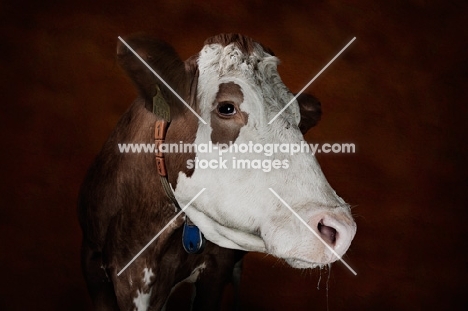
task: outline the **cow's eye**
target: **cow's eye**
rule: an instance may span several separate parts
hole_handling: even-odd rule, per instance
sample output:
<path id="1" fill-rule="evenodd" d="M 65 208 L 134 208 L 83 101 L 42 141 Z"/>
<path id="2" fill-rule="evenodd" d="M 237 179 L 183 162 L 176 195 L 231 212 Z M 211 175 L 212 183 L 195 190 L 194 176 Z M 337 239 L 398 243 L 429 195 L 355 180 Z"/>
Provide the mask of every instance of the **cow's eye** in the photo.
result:
<path id="1" fill-rule="evenodd" d="M 221 114 L 223 116 L 231 116 L 235 114 L 236 114 L 236 109 L 234 105 L 230 102 L 220 102 L 218 105 L 217 109 L 220 115 Z"/>

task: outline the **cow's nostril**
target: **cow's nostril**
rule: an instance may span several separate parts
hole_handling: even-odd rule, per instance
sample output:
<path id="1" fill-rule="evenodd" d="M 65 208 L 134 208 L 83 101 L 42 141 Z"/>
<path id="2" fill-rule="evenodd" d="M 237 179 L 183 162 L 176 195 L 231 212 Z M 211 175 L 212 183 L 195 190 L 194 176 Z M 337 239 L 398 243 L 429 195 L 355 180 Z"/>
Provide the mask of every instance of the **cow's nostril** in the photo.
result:
<path id="1" fill-rule="evenodd" d="M 337 232 L 335 228 L 328 226 L 327 226 L 323 224 L 323 220 L 321 220 L 318 224 L 317 228 L 320 233 L 321 237 L 328 243 L 332 245 L 335 245 Z"/>

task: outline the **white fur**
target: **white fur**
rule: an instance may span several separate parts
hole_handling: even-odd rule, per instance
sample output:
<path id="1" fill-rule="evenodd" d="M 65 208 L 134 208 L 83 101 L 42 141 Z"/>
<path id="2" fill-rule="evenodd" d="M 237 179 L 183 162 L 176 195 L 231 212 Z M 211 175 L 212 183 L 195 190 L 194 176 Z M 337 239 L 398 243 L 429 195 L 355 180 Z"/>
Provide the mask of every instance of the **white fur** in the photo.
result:
<path id="1" fill-rule="evenodd" d="M 274 169 L 267 173 L 261 170 L 211 169 L 196 169 L 190 178 L 180 172 L 175 194 L 182 206 L 188 203 L 203 187 L 207 190 L 185 211 L 191 220 L 201 229 L 207 239 L 223 247 L 253 251 L 266 252 L 285 259 L 294 267 L 312 267 L 337 260 L 331 253 L 267 188 L 272 188 L 307 222 L 312 221 L 311 227 L 316 227 L 321 217 L 339 227 L 340 242 L 336 245 L 335 250 L 339 255 L 343 255 L 355 234 L 356 228 L 348 206 L 329 185 L 314 156 L 310 154 L 299 154 L 292 156 L 280 153 L 267 158 L 264 154 L 233 154 L 225 153 L 224 159 L 238 158 L 247 159 L 277 159 L 289 161 L 289 169 Z M 300 118 L 298 102 L 294 102 L 269 126 L 268 122 L 294 97 L 281 80 L 276 67 L 279 60 L 264 52 L 259 45 L 251 56 L 246 56 L 232 44 L 223 48 L 220 44 L 211 44 L 202 49 L 198 62 L 200 72 L 198 88 L 198 94 L 201 116 L 209 125 L 200 125 L 197 132 L 195 143 L 208 143 L 211 137 L 210 114 L 220 83 L 233 82 L 240 86 L 244 96 L 240 109 L 248 114 L 248 123 L 241 130 L 235 143 L 241 144 L 251 141 L 261 143 L 300 143 L 304 139 L 298 128 Z M 219 154 L 197 153 L 199 159 L 217 159 Z"/>
<path id="2" fill-rule="evenodd" d="M 155 276 L 150 267 L 150 269 L 146 268 L 144 268 L 143 272 L 144 274 L 143 281 L 146 286 L 149 286 L 151 282 L 151 278 Z"/>
<path id="3" fill-rule="evenodd" d="M 143 291 L 137 290 L 137 296 L 133 301 L 135 306 L 134 310 L 137 311 L 145 311 L 148 309 L 151 295 L 152 290 L 150 289 L 148 293 L 144 293 Z"/>
<path id="4" fill-rule="evenodd" d="M 144 267 L 146 268 L 143 269 L 142 288 L 138 289 L 137 292 L 137 296 L 133 301 L 135 306 L 134 310 L 139 311 L 145 311 L 148 309 L 151 296 L 152 289 L 149 287 L 151 283 L 151 279 L 155 276 L 151 268 Z M 134 282 L 130 281 L 130 285 L 134 284 L 132 283 Z M 148 292 L 146 290 L 149 288 Z"/>

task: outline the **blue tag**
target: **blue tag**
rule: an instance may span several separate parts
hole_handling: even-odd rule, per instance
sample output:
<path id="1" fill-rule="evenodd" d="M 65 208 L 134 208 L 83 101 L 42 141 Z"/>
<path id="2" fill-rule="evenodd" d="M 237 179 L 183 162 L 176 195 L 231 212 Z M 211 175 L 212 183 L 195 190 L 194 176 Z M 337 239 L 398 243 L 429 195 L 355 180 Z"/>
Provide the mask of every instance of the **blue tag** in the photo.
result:
<path id="1" fill-rule="evenodd" d="M 189 224 L 185 221 L 183 229 L 182 243 L 184 248 L 187 253 L 194 254 L 202 252 L 205 244 L 205 239 L 202 233 L 197 226 L 193 224 Z"/>

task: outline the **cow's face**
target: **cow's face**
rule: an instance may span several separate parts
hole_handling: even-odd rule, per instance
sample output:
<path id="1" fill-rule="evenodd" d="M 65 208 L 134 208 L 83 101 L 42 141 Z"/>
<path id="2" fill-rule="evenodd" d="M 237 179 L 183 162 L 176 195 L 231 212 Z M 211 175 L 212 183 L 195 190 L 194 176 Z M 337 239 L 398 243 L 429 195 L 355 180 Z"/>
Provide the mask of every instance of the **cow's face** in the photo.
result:
<path id="1" fill-rule="evenodd" d="M 223 247 L 253 251 L 266 252 L 285 259 L 293 267 L 306 268 L 329 263 L 338 259 L 270 190 L 275 191 L 309 226 L 319 236 L 330 245 L 340 257 L 346 252 L 356 232 L 356 225 L 352 218 L 349 207 L 328 184 L 314 156 L 310 153 L 300 153 L 293 155 L 277 151 L 270 156 L 264 153 L 244 153 L 231 149 L 223 149 L 220 160 L 219 149 L 212 153 L 200 152 L 193 154 L 165 154 L 169 177 L 176 197 L 182 207 L 186 206 L 203 188 L 207 189 L 184 211 L 202 231 L 207 239 Z M 188 101 L 207 123 L 203 124 L 160 83 L 149 70 L 122 45 L 118 45 L 118 61 L 137 85 L 150 111 L 156 83 L 158 84 L 171 107 L 172 121 L 165 141 L 193 143 L 199 146 L 211 143 L 220 148 L 231 142 L 239 146 L 275 144 L 300 144 L 306 131 L 320 119 L 320 103 L 312 97 L 305 95 L 296 100 L 269 125 L 270 120 L 289 103 L 293 96 L 281 80 L 277 71 L 277 58 L 268 50 L 246 37 L 235 35 L 221 35 L 209 39 L 198 56 L 183 63 L 171 47 L 159 41 L 145 37 L 137 37 L 127 39 L 141 57 L 147 61 L 172 87 Z M 186 161 L 196 161 L 213 160 L 219 165 L 225 160 L 225 166 L 216 168 L 188 167 Z M 239 160 L 255 163 L 255 168 L 242 168 Z M 268 172 L 268 163 L 273 165 Z"/>
<path id="2" fill-rule="evenodd" d="M 227 40 L 225 36 L 218 43 L 216 39 L 209 40 L 200 53 L 198 59 L 197 109 L 207 125 L 200 124 L 196 130 L 195 145 L 206 145 L 210 142 L 220 148 L 212 153 L 198 152 L 196 156 L 199 163 L 213 160 L 220 165 L 224 161 L 224 165 L 215 169 L 197 167 L 189 173 L 179 172 L 175 194 L 183 207 L 203 188 L 207 189 L 185 212 L 201 230 L 207 239 L 223 247 L 254 251 L 266 252 L 285 259 L 293 267 L 305 268 L 329 263 L 338 259 L 332 253 L 269 189 L 273 189 L 295 212 L 341 256 L 346 252 L 356 232 L 356 225 L 352 218 L 349 207 L 328 184 L 314 156 L 310 153 L 300 153 L 293 155 L 279 151 L 270 156 L 263 153 L 236 152 L 235 148 L 226 149 L 225 144 L 247 145 L 260 144 L 300 144 L 304 139 L 299 127 L 302 112 L 302 126 L 308 122 L 312 126 L 319 117 L 318 103 L 306 97 L 303 103 L 294 102 L 272 123 L 268 124 L 294 97 L 281 80 L 277 71 L 278 59 L 256 42 L 249 42 L 248 46 Z M 247 169 L 245 160 L 258 167 Z M 276 168 L 267 168 L 275 160 Z M 260 162 L 263 166 L 258 168 Z"/>

